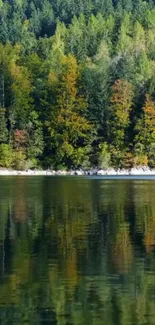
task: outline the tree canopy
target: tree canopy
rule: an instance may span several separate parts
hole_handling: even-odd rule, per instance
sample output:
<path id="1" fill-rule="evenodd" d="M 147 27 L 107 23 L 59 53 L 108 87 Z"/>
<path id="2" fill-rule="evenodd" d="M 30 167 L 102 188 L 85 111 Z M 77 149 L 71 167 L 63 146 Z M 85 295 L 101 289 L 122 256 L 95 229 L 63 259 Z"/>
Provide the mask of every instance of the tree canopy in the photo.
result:
<path id="1" fill-rule="evenodd" d="M 67 0 L 63 1 L 45 0 L 41 1 L 33 0 L 0 0 L 0 137 L 1 155 L 7 153 L 9 163 L 2 157 L 0 166 L 27 168 L 37 167 L 50 168 L 73 168 L 93 166 L 102 166 L 107 159 L 109 166 L 119 167 L 137 165 L 155 165 L 153 150 L 155 143 L 154 129 L 155 85 L 155 6 L 154 1 L 98 0 L 81 1 Z"/>

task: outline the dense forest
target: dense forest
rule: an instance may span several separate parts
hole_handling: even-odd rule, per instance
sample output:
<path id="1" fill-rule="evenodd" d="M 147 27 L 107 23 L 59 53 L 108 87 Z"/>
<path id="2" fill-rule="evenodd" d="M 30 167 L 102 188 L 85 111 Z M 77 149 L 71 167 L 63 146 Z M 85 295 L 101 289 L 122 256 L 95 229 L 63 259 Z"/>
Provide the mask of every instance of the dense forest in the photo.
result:
<path id="1" fill-rule="evenodd" d="M 130 0 L 41 0 L 0 0 L 0 167 L 21 169 L 36 168 L 52 168 L 56 169 L 71 168 L 88 168 L 92 167 L 105 168 L 112 166 L 116 168 L 138 166 L 146 166 L 155 167 L 155 5 L 154 1 Z"/>

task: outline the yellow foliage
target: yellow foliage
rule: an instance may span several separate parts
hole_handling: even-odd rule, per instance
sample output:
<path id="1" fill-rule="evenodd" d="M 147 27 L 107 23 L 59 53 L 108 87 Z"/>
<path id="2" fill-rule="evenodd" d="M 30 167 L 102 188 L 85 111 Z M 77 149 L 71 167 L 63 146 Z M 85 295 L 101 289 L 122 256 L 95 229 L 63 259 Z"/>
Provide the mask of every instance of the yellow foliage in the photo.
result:
<path id="1" fill-rule="evenodd" d="M 51 71 L 49 74 L 48 79 L 49 83 L 53 84 L 57 84 L 58 82 L 58 77 L 55 72 Z"/>
<path id="2" fill-rule="evenodd" d="M 139 166 L 137 167 L 142 166 L 147 166 L 148 164 L 148 160 L 147 156 L 142 154 L 143 155 L 135 156 L 134 159 L 134 166 Z"/>
<path id="3" fill-rule="evenodd" d="M 145 127 L 149 129 L 149 131 L 153 131 L 151 132 L 155 133 L 155 102 L 151 99 L 150 95 L 147 94 L 146 96 L 146 100 L 145 104 L 143 108 L 144 113 Z"/>
<path id="4" fill-rule="evenodd" d="M 113 89 L 113 95 L 111 99 L 111 103 L 113 104 L 114 112 L 114 116 L 116 117 L 117 121 L 121 123 L 125 126 L 128 125 L 129 121 L 129 115 L 132 107 L 133 91 L 132 86 L 128 81 L 124 80 L 117 80 L 114 85 L 112 89 Z"/>
<path id="5" fill-rule="evenodd" d="M 69 99 L 73 99 L 76 97 L 77 93 L 77 81 L 79 74 L 78 69 L 78 65 L 75 57 L 71 56 L 64 56 L 62 61 L 63 71 L 62 81 L 61 85 L 63 90 L 64 90 L 65 96 L 71 98 Z"/>

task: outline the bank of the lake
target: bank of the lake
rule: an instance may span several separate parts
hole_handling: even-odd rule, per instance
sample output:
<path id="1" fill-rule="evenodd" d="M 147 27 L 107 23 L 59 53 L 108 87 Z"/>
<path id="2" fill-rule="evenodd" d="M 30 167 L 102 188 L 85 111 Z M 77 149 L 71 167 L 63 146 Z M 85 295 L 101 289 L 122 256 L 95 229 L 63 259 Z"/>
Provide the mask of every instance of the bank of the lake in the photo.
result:
<path id="1" fill-rule="evenodd" d="M 112 168 L 106 169 L 98 169 L 82 170 L 82 169 L 66 171 L 67 170 L 30 170 L 32 169 L 24 170 L 19 170 L 3 169 L 5 168 L 0 169 L 0 176 L 94 176 L 92 175 L 99 176 L 136 176 L 143 175 L 141 176 L 154 175 L 155 177 L 155 169 L 151 169 L 148 167 L 137 167 L 139 168 L 123 169 L 117 169 L 117 170 Z"/>

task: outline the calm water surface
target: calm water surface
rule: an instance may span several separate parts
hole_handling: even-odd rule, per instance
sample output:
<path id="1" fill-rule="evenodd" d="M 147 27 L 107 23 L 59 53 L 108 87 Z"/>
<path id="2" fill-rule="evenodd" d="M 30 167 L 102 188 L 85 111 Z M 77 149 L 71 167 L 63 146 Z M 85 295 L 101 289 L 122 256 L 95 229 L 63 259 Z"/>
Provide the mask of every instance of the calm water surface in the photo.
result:
<path id="1" fill-rule="evenodd" d="M 115 179 L 68 177 L 0 177 L 0 324 L 5 325 L 45 325 L 134 325 L 155 325 L 155 180 L 139 179 Z"/>

